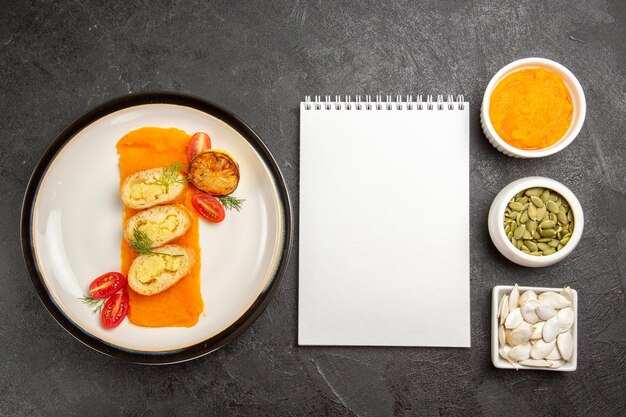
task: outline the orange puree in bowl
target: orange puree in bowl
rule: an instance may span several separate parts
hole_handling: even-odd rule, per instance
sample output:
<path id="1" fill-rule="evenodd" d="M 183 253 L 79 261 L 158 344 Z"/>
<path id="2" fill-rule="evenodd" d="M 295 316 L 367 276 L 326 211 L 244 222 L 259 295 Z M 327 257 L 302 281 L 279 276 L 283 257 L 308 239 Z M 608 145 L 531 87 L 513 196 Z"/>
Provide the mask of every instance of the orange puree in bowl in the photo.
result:
<path id="1" fill-rule="evenodd" d="M 495 130 L 502 139 L 516 148 L 528 150 L 542 149 L 550 146 L 560 140 L 567 132 L 571 124 L 573 116 L 573 108 L 571 96 L 561 77 L 557 73 L 541 68 L 528 68 L 511 73 L 499 82 L 490 96 L 489 115 L 492 124 Z"/>
<path id="2" fill-rule="evenodd" d="M 131 322 L 140 326 L 156 327 L 179 326 L 194 326 L 203 310 L 203 302 L 200 289 L 200 255 L 198 219 L 191 204 L 191 198 L 195 192 L 189 186 L 180 202 L 187 207 L 192 215 L 192 223 L 188 232 L 172 243 L 192 248 L 196 255 L 196 263 L 190 274 L 184 277 L 177 283 L 164 292 L 150 296 L 146 296 L 135 293 L 129 287 L 130 306 L 128 316 Z M 120 176 L 121 184 L 128 175 L 140 170 L 168 166 L 174 162 L 178 162 L 183 166 L 186 162 L 186 151 L 190 136 L 181 130 L 146 127 L 128 133 L 118 141 L 117 148 L 119 155 Z M 127 276 L 129 268 L 137 253 L 129 247 L 128 242 L 122 240 L 121 251 L 121 272 Z M 123 215 L 124 221 L 138 211 L 125 207 Z"/>

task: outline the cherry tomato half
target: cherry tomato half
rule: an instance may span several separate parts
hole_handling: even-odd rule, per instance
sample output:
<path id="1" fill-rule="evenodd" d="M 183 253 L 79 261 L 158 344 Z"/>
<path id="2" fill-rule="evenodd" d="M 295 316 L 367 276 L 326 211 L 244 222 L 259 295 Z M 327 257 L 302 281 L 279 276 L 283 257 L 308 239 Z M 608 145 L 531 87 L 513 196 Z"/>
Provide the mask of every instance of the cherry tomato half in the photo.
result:
<path id="1" fill-rule="evenodd" d="M 128 313 L 129 305 L 129 299 L 128 294 L 125 292 L 115 294 L 108 299 L 104 305 L 101 317 L 103 325 L 108 328 L 115 328 L 120 324 Z"/>
<path id="2" fill-rule="evenodd" d="M 116 293 L 121 289 L 125 288 L 127 284 L 127 280 L 121 273 L 115 272 L 108 272 L 108 273 L 101 275 L 92 282 L 89 288 L 90 293 L 93 298 L 101 299 L 106 298 Z"/>
<path id="3" fill-rule="evenodd" d="M 188 163 L 192 160 L 194 156 L 207 149 L 211 149 L 211 142 L 210 138 L 207 133 L 202 132 L 198 132 L 192 136 L 188 145 L 187 153 Z"/>
<path id="4" fill-rule="evenodd" d="M 215 223 L 221 222 L 225 217 L 225 211 L 219 200 L 209 194 L 203 193 L 198 193 L 193 196 L 192 201 L 193 206 L 200 215 L 210 222 Z"/>

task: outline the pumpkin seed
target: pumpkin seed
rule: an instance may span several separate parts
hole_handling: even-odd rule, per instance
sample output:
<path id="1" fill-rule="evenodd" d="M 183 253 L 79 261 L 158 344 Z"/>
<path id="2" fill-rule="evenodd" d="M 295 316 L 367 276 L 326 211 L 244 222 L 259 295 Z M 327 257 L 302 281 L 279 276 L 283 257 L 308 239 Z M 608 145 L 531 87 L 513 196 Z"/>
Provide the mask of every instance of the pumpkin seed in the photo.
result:
<path id="1" fill-rule="evenodd" d="M 559 213 L 559 208 L 557 204 L 555 202 L 550 200 L 546 203 L 546 207 L 550 212 L 555 214 Z"/>
<path id="2" fill-rule="evenodd" d="M 547 256 L 560 250 L 569 242 L 574 225 L 573 214 L 568 202 L 557 193 L 549 189 L 538 187 L 534 187 L 517 193 L 509 202 L 505 208 L 503 226 L 508 239 L 516 248 L 525 253 L 535 256 Z"/>
<path id="3" fill-rule="evenodd" d="M 525 246 L 532 252 L 536 252 L 538 248 L 537 244 L 530 240 L 526 240 L 528 241 L 525 241 Z"/>
<path id="4" fill-rule="evenodd" d="M 537 207 L 537 208 L 541 208 L 545 207 L 545 205 L 543 201 L 539 197 L 535 196 L 531 196 L 530 199 L 533 205 Z"/>
<path id="5" fill-rule="evenodd" d="M 535 187 L 536 188 L 531 188 L 526 190 L 524 193 L 527 196 L 540 196 L 543 191 L 543 188 Z"/>
<path id="6" fill-rule="evenodd" d="M 538 243 L 537 246 L 541 251 L 543 251 L 547 250 L 551 248 L 547 243 Z"/>
<path id="7" fill-rule="evenodd" d="M 538 207 L 537 210 L 537 219 L 535 220 L 544 220 L 545 215 L 546 217 L 547 212 L 545 207 Z"/>
<path id="8" fill-rule="evenodd" d="M 516 219 L 519 213 L 520 212 L 514 211 L 513 211 L 506 216 L 512 219 Z"/>
<path id="9" fill-rule="evenodd" d="M 520 217 L 519 222 L 524 224 L 528 222 L 529 219 L 528 212 L 527 210 L 523 212 Z"/>

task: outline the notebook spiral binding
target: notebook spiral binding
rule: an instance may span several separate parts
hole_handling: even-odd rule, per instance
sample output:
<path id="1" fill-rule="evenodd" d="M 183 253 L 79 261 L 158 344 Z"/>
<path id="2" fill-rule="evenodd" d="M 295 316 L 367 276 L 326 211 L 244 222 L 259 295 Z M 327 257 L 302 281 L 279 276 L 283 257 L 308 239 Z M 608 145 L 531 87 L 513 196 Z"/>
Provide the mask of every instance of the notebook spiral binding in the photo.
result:
<path id="1" fill-rule="evenodd" d="M 332 101 L 330 95 L 326 95 L 322 102 L 322 96 L 316 95 L 312 101 L 311 96 L 305 96 L 305 110 L 333 110 L 354 110 L 370 110 L 374 109 L 379 110 L 425 110 L 456 110 L 465 110 L 464 95 L 457 95 L 456 98 L 452 95 L 447 95 L 444 101 L 444 95 L 437 95 L 435 100 L 433 95 L 427 95 L 425 101 L 422 95 L 417 95 L 415 102 L 412 95 L 406 95 L 404 102 L 401 95 L 396 95 L 394 102 L 392 95 L 387 95 L 384 101 L 382 95 L 376 95 L 373 101 L 371 95 L 366 95 L 364 101 L 361 95 L 356 95 L 354 102 L 351 95 L 344 96 L 345 100 L 341 100 L 342 96 L 336 95 Z"/>

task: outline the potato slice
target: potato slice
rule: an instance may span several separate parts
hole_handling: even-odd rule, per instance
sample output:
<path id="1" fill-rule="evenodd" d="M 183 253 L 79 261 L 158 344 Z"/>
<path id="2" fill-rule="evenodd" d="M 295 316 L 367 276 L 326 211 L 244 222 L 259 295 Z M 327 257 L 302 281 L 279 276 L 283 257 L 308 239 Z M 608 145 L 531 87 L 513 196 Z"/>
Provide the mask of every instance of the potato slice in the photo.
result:
<path id="1" fill-rule="evenodd" d="M 189 175 L 189 179 L 194 186 L 200 190 L 216 196 L 223 196 L 232 193 L 238 186 L 240 176 L 239 167 L 236 161 L 227 153 L 223 151 L 211 149 L 212 150 L 206 150 L 195 156 L 190 163 Z"/>

